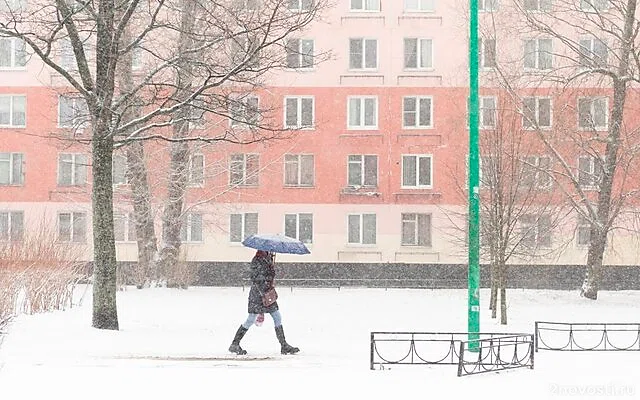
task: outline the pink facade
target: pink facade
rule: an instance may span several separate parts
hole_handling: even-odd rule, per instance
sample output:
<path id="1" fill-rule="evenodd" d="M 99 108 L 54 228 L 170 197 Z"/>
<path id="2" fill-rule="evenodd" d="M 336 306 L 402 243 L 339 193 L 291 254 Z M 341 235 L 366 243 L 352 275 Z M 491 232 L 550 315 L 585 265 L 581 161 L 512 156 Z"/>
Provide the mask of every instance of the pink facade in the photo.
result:
<path id="1" fill-rule="evenodd" d="M 466 103 L 468 86 L 466 2 L 379 0 L 340 0 L 326 14 L 325 21 L 314 24 L 302 39 L 313 40 L 315 53 L 329 52 L 329 59 L 310 69 L 278 71 L 268 75 L 268 89 L 257 94 L 261 105 L 280 107 L 274 121 L 284 126 L 290 104 L 313 104 L 311 117 L 298 110 L 298 118 L 312 118 L 312 128 L 299 130 L 291 140 L 242 146 L 219 144 L 192 148 L 192 153 L 202 157 L 204 172 L 201 181 L 189 188 L 187 199 L 185 249 L 187 259 L 199 261 L 245 261 L 252 252 L 239 244 L 235 234 L 245 235 L 247 218 L 258 232 L 285 232 L 306 240 L 313 253 L 304 262 L 368 262 L 465 263 L 464 231 L 453 228 L 455 224 L 464 229 L 465 198 L 467 143 Z M 87 146 L 49 137 L 59 133 L 56 78 L 45 73 L 34 56 L 25 68 L 0 71 L 0 97 L 8 95 L 26 96 L 26 126 L 0 126 L 0 154 L 22 154 L 23 180 L 0 185 L 0 212 L 23 211 L 26 228 L 44 220 L 55 226 L 61 224 L 60 214 L 86 213 L 86 232 L 77 245 L 86 247 L 90 259 L 90 173 L 81 174 L 83 155 L 89 155 Z M 117 244 L 119 260 L 136 260 L 136 243 L 123 231 Z M 540 262 L 579 263 L 585 259 L 585 249 L 572 244 L 559 258 Z M 228 167 L 235 157 L 247 174 L 258 173 L 238 186 L 229 184 L 234 180 Z M 482 70 L 482 96 L 498 96 L 491 70 Z M 127 184 L 116 186 L 116 208 L 125 214 L 131 208 L 127 201 Z M 155 144 L 147 150 L 149 162 L 156 166 L 169 158 L 166 150 Z M 611 255 L 610 263 L 629 264 L 640 260 L 638 251 Z M 521 50 L 519 37 L 506 38 L 499 47 Z M 157 208 L 161 207 L 162 185 L 154 187 Z M 61 172 L 62 155 L 75 167 Z M 529 91 L 554 96 L 547 88 L 533 87 Z M 405 9 L 407 4 L 424 5 L 423 11 Z M 516 54 L 498 52 L 498 57 L 517 58 Z M 301 260 L 294 256 L 282 256 L 281 261 Z M 164 178 L 159 174 L 152 176 L 159 183 Z M 623 244 L 636 239 L 622 237 Z M 369 6 L 371 10 L 350 10 Z"/>

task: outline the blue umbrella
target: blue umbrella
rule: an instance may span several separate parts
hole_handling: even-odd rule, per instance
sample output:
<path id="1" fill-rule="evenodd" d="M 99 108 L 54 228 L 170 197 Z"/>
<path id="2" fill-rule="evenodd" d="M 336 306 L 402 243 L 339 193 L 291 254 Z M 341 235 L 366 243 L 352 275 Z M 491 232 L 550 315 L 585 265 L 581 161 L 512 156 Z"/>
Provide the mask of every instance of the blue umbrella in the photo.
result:
<path id="1" fill-rule="evenodd" d="M 309 250 L 304 243 L 296 239 L 280 234 L 257 234 L 247 237 L 242 243 L 244 246 L 260 250 L 277 253 L 300 254 L 310 254 Z"/>

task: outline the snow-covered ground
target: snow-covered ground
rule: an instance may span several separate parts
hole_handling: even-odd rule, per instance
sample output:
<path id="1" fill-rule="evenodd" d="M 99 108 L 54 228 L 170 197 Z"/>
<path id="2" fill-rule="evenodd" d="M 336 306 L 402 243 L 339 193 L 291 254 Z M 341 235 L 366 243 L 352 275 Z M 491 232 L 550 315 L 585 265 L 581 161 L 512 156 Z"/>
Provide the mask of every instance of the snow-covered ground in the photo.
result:
<path id="1" fill-rule="evenodd" d="M 299 355 L 281 356 L 269 315 L 262 327 L 251 327 L 241 344 L 251 356 L 247 359 L 229 355 L 227 348 L 237 328 L 246 316 L 247 290 L 242 288 L 197 288 L 185 290 L 164 289 L 126 290 L 118 293 L 120 331 L 102 331 L 91 328 L 91 290 L 86 291 L 80 305 L 67 311 L 16 318 L 0 346 L 0 392 L 3 399 L 219 399 L 395 399 L 410 398 L 443 399 L 472 398 L 476 399 L 619 398 L 640 398 L 640 352 L 592 352 L 576 353 L 541 351 L 536 354 L 535 369 L 520 369 L 457 378 L 455 366 L 409 366 L 373 371 L 369 369 L 369 339 L 371 331 L 466 331 L 466 290 L 369 289 L 359 288 L 308 289 L 281 287 L 279 301 L 288 342 L 301 348 Z M 580 298 L 576 292 L 556 291 L 511 290 L 509 305 L 510 322 L 505 328 L 490 318 L 486 305 L 488 291 L 481 291 L 483 332 L 533 332 L 535 320 L 582 322 L 640 322 L 640 291 L 602 292 L 596 302 Z"/>

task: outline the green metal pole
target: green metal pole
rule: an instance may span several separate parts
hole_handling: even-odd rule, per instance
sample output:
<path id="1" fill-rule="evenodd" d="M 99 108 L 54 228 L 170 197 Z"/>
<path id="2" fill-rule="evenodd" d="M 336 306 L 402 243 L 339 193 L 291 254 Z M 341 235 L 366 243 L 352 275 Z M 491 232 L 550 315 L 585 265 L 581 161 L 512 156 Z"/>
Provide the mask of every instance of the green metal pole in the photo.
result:
<path id="1" fill-rule="evenodd" d="M 469 125 L 470 129 L 469 138 L 469 205 L 468 266 L 468 340 L 476 340 L 479 336 L 480 321 L 479 292 L 479 224 L 480 220 L 479 211 L 479 96 L 478 91 L 479 87 L 478 36 L 478 0 L 470 0 L 469 79 L 470 94 L 469 103 Z M 469 345 L 470 350 L 477 350 L 479 343 L 473 342 Z"/>

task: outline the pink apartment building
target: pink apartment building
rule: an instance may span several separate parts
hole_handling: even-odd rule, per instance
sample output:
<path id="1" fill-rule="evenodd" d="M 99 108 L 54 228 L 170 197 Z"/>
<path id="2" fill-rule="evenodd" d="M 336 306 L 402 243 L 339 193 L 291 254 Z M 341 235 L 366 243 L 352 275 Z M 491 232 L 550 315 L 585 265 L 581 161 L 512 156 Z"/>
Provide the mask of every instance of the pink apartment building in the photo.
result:
<path id="1" fill-rule="evenodd" d="M 256 94 L 258 103 L 280 106 L 282 126 L 302 128 L 291 140 L 238 147 L 233 145 L 192 146 L 191 171 L 183 230 L 183 247 L 188 261 L 246 261 L 253 253 L 239 242 L 253 232 L 282 232 L 306 241 L 312 253 L 306 257 L 281 255 L 280 260 L 331 263 L 380 263 L 465 264 L 464 231 L 453 229 L 454 223 L 463 228 L 467 197 L 458 188 L 465 185 L 468 135 L 467 122 L 468 71 L 466 1 L 420 0 L 338 0 L 322 22 L 315 23 L 299 41 L 300 51 L 332 51 L 331 59 L 311 67 L 303 57 L 291 59 L 291 69 L 269 75 L 269 89 Z M 55 228 L 59 241 L 75 243 L 86 250 L 86 259 L 91 259 L 90 173 L 86 166 L 90 157 L 86 146 L 49 137 L 46 133 L 63 130 L 69 122 L 67 98 L 59 96 L 61 80 L 42 66 L 36 58 L 21 59 L 15 39 L 0 39 L 0 239 L 18 239 L 25 231 L 42 223 Z M 491 130 L 503 90 L 492 85 L 492 67 L 497 59 L 520 59 L 520 66 L 543 69 L 546 60 L 540 51 L 548 42 L 516 32 L 485 37 L 481 50 L 481 125 Z M 123 155 L 116 154 L 114 169 L 117 208 L 116 235 L 119 261 L 135 261 L 137 252 L 124 175 Z M 539 124 L 552 123 L 551 88 L 540 85 L 529 88 Z M 483 34 L 492 18 L 508 18 L 509 5 L 490 0 L 480 0 Z M 555 258 L 540 263 L 583 264 L 586 250 L 576 242 Z M 640 258 L 637 250 L 609 253 L 608 264 L 637 264 Z M 152 170 L 167 159 L 166 149 L 149 152 Z M 589 103 L 591 113 L 607 107 L 606 94 L 598 94 L 606 100 Z M 617 243 L 632 249 L 633 235 L 622 236 Z M 523 44 L 533 47 L 534 56 L 522 56 Z M 541 7 L 545 0 L 526 2 L 531 7 Z M 640 102 L 637 95 L 632 99 L 636 107 Z M 572 226 L 569 236 L 580 230 Z"/>

